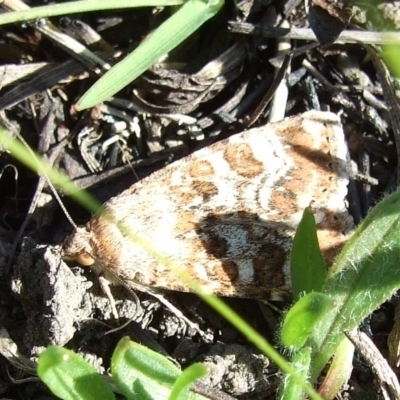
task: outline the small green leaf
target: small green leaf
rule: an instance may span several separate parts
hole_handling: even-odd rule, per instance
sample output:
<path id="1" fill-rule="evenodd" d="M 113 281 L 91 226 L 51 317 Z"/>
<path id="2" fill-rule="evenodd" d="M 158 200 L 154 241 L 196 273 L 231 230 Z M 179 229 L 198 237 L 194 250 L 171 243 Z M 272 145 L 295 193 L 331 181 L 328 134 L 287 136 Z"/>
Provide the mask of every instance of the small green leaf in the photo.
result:
<path id="1" fill-rule="evenodd" d="M 114 382 L 123 395 L 130 400 L 163 400 L 168 399 L 177 379 L 181 376 L 182 372 L 177 366 L 161 354 L 153 351 L 146 347 L 131 341 L 126 337 L 119 342 L 115 351 L 112 357 L 111 369 Z M 184 399 L 192 400 L 204 400 L 204 397 L 190 391 L 186 391 Z M 183 385 L 190 382 L 188 378 L 195 373 L 197 379 L 199 372 L 197 366 L 194 371 L 189 371 L 189 377 L 184 377 L 182 378 Z M 178 383 L 178 387 L 183 388 L 182 384 Z M 181 389 L 177 389 L 179 394 Z M 179 396 L 180 400 L 183 398 Z"/>
<path id="2" fill-rule="evenodd" d="M 288 312 L 285 317 L 281 332 L 281 340 L 283 345 L 290 349 L 300 349 L 306 342 L 316 325 L 328 310 L 334 309 L 334 303 L 331 298 L 321 293 L 314 292 L 309 294 L 297 301 Z"/>
<path id="3" fill-rule="evenodd" d="M 224 0 L 188 0 L 183 6 L 162 24 L 144 40 L 142 44 L 123 60 L 116 65 L 94 84 L 83 96 L 79 101 L 77 105 L 78 109 L 84 109 L 92 107 L 108 99 L 138 77 L 159 59 L 163 55 L 168 53 L 175 48 L 193 33 L 209 19 L 217 13 L 224 4 Z"/>
<path id="4" fill-rule="evenodd" d="M 168 400 L 178 400 L 182 399 L 183 400 L 188 398 L 189 390 L 191 384 L 196 380 L 201 378 L 207 374 L 207 367 L 203 364 L 199 363 L 195 363 L 190 366 L 184 370 L 176 380 L 171 392 L 170 396 Z"/>
<path id="5" fill-rule="evenodd" d="M 115 397 L 111 389 L 100 374 L 88 363 L 80 356 L 69 350 L 56 346 L 50 346 L 39 356 L 37 372 L 40 378 L 50 389 L 53 394 L 64 400 L 75 400 L 79 399 L 92 400 L 115 400 Z"/>
<path id="6" fill-rule="evenodd" d="M 311 362 L 311 355 L 312 351 L 311 347 L 307 346 L 299 350 L 295 355 L 292 362 L 292 366 L 304 380 L 307 381 Z M 282 391 L 282 394 L 279 398 L 283 400 L 301 400 L 305 398 L 303 389 L 289 374 L 284 383 L 284 387 Z"/>
<path id="7" fill-rule="evenodd" d="M 291 254 L 291 275 L 293 296 L 296 300 L 303 293 L 310 293 L 313 291 L 320 292 L 325 282 L 327 271 L 325 263 L 319 247 L 315 221 L 314 217 L 310 209 L 306 208 L 304 211 L 303 216 L 298 227 L 294 239 Z"/>
<path id="8" fill-rule="evenodd" d="M 128 337 L 124 337 L 118 344 L 112 357 L 111 369 L 113 378 L 115 383 L 121 392 L 130 400 L 143 399 L 167 399 L 175 381 L 182 372 L 179 368 L 165 357 L 137 343 L 130 341 Z"/>

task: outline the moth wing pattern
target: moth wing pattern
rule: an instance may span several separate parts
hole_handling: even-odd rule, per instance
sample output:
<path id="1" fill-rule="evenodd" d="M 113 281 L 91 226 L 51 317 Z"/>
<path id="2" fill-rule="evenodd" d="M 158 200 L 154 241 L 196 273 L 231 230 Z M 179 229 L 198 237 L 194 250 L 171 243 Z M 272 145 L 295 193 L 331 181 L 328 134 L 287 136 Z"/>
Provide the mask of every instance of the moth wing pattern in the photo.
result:
<path id="1" fill-rule="evenodd" d="M 334 113 L 311 111 L 298 116 L 243 132 L 198 151 L 152 174 L 105 203 L 107 212 L 142 238 L 210 292 L 222 296 L 281 299 L 289 292 L 289 257 L 293 236 L 305 207 L 311 206 L 317 220 L 319 241 L 327 261 L 331 262 L 334 255 L 346 239 L 352 223 L 344 202 L 349 181 L 347 148 L 339 118 Z M 87 228 L 90 235 L 90 251 L 99 266 L 126 281 L 131 281 L 147 287 L 181 291 L 192 291 L 186 285 L 138 245 L 129 240 L 116 226 L 102 216 L 96 216 L 88 223 Z"/>

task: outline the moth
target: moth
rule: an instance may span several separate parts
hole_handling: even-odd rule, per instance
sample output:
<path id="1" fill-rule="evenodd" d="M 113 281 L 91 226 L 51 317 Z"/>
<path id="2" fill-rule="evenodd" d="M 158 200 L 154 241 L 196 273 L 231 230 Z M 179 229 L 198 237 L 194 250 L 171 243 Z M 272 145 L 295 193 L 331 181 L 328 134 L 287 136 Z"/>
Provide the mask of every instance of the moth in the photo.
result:
<path id="1" fill-rule="evenodd" d="M 133 232 L 150 244 L 209 292 L 221 296 L 283 300 L 290 295 L 289 258 L 293 237 L 305 207 L 311 206 L 317 222 L 319 243 L 327 262 L 331 263 L 354 224 L 344 202 L 349 181 L 348 152 L 339 116 L 328 112 L 309 111 L 294 117 L 239 133 L 196 152 L 163 168 L 130 187 L 104 204 L 105 212 L 116 221 L 120 221 Z M 64 258 L 79 260 L 83 265 L 93 265 L 97 272 L 117 279 L 130 287 L 144 291 L 159 289 L 189 292 L 190 288 L 140 246 L 131 241 L 110 219 L 100 215 L 92 218 L 86 225 L 75 230 L 62 245 Z"/>

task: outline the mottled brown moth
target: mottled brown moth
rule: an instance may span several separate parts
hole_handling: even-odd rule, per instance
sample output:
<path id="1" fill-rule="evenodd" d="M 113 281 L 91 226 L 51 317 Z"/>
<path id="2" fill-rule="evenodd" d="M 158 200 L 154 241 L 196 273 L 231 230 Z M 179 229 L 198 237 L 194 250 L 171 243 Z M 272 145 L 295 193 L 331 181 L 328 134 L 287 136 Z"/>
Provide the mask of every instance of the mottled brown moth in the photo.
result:
<path id="1" fill-rule="evenodd" d="M 339 117 L 333 113 L 310 111 L 303 114 L 237 134 L 203 149 L 169 165 L 137 183 L 104 204 L 107 213 L 153 245 L 160 252 L 211 293 L 222 296 L 279 299 L 286 298 L 290 292 L 289 257 L 293 236 L 305 207 L 310 206 L 316 218 L 320 245 L 327 262 L 331 263 L 338 250 L 342 246 L 353 223 L 345 205 L 349 177 L 347 148 Z M 139 246 L 132 242 L 107 217 L 95 216 L 83 227 L 78 228 L 63 244 L 63 253 L 66 258 L 73 258 L 86 265 L 93 265 L 98 272 L 115 277 L 126 285 L 146 291 L 151 288 L 181 291 L 192 291 L 189 287 Z"/>

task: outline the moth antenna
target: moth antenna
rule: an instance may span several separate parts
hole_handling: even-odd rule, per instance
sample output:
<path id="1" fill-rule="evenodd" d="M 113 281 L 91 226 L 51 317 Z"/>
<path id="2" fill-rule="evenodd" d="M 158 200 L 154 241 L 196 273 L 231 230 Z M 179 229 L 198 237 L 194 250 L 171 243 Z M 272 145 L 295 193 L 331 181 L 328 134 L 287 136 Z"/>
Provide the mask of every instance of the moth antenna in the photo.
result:
<path id="1" fill-rule="evenodd" d="M 68 212 L 64 204 L 61 199 L 59 194 L 57 190 L 48 176 L 45 170 L 42 169 L 41 166 L 39 159 L 22 136 L 17 132 L 16 131 L 16 135 L 18 138 L 24 145 L 31 154 L 37 163 L 39 167 L 39 172 L 46 181 L 50 188 L 53 194 L 65 215 L 68 220 L 74 229 L 75 229 L 79 228 L 77 226 Z M 36 207 L 36 204 L 33 205 Z M 49 161 L 51 161 L 50 158 Z"/>
<path id="2" fill-rule="evenodd" d="M 7 268 L 10 268 L 17 248 L 21 240 L 22 236 L 37 205 L 39 197 L 44 185 L 44 181 L 47 182 L 56 199 L 68 220 L 75 230 L 77 226 L 67 211 L 56 189 L 49 178 L 46 172 L 42 168 L 37 156 L 36 155 L 25 140 L 20 134 L 17 130 L 7 127 L 8 130 L 12 130 L 12 132 L 20 141 L 25 147 L 37 163 L 39 167 L 39 172 L 40 178 L 37 187 L 26 216 L 17 234 L 12 246 L 8 260 L 7 264 Z M 58 154 L 62 147 L 56 148 L 54 152 L 49 159 L 50 162 L 56 158 Z"/>
<path id="3" fill-rule="evenodd" d="M 75 223 L 70 215 L 61 199 L 59 194 L 57 190 L 45 172 L 43 172 L 43 176 L 44 176 L 55 198 L 67 219 L 74 229 L 77 231 L 78 227 Z"/>
<path id="4" fill-rule="evenodd" d="M 141 181 L 140 180 L 136 172 L 135 167 L 134 167 L 128 157 L 127 156 L 126 161 L 130 168 L 133 174 L 136 179 L 137 182 Z M 123 148 L 119 142 L 117 142 L 119 148 L 122 153 L 125 154 L 126 152 L 124 148 Z"/>
<path id="5" fill-rule="evenodd" d="M 157 293 L 150 288 L 146 287 L 141 287 L 141 291 L 143 291 L 152 296 L 162 303 L 166 308 L 176 316 L 186 322 L 190 327 L 194 329 L 201 334 L 204 335 L 204 332 L 194 323 L 190 320 L 179 310 L 161 294 Z M 104 336 L 109 334 L 114 333 L 124 328 L 132 322 L 141 309 L 140 301 L 138 297 L 130 285 L 126 282 L 119 276 L 111 270 L 107 269 L 107 271 L 111 276 L 117 280 L 119 284 L 125 288 L 132 297 L 135 302 L 136 306 L 136 310 L 135 314 L 130 319 L 120 326 L 111 330 L 106 332 Z M 110 290 L 106 283 L 107 281 L 104 277 L 100 282 L 101 287 L 103 291 L 106 295 L 111 303 L 111 308 L 115 307 L 114 299 Z M 136 286 L 142 286 L 132 281 L 130 282 Z"/>

